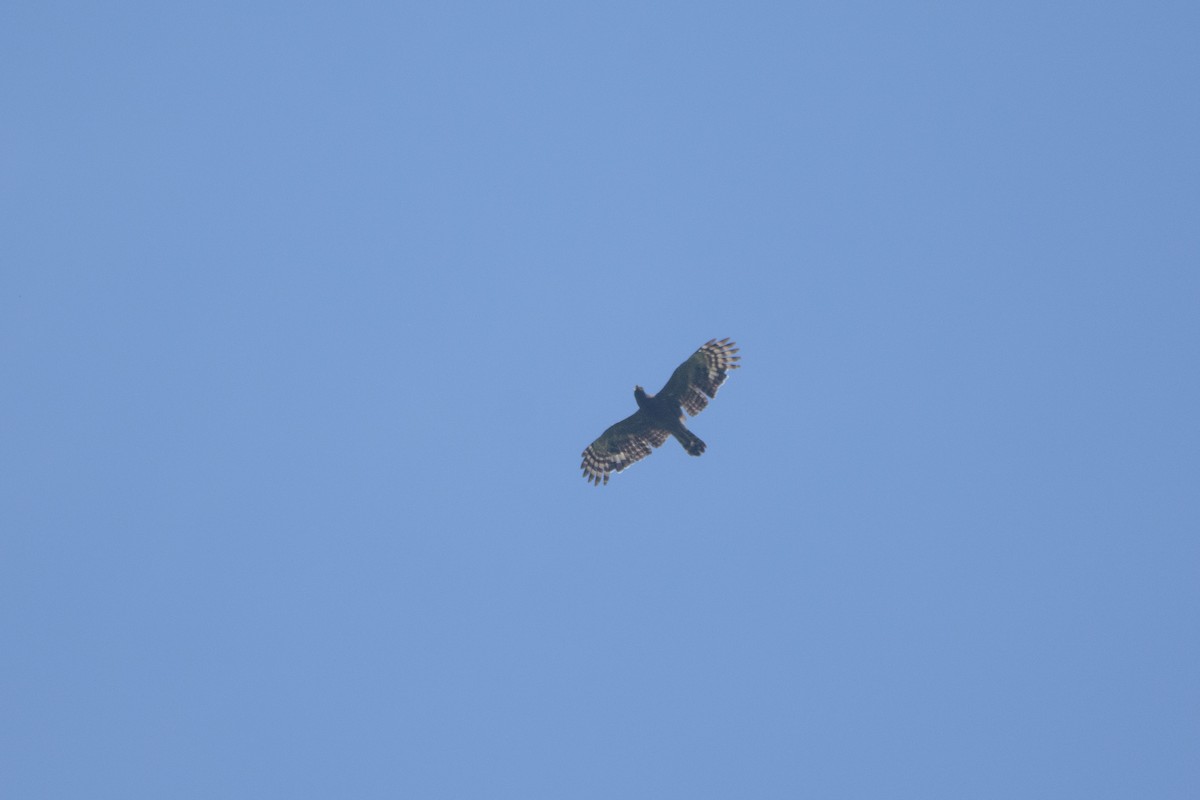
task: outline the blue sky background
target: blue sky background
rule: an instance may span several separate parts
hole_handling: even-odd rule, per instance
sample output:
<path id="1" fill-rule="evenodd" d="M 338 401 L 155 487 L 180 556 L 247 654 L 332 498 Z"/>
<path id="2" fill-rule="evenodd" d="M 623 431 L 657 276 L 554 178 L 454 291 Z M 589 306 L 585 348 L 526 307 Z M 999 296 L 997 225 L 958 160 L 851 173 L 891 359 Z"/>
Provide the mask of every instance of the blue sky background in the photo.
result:
<path id="1" fill-rule="evenodd" d="M 1194 3 L 78 3 L 13 2 L 0 11 L 0 371 L 0 794 L 16 798 L 618 798 L 1197 798 L 1200 785 L 1200 12 Z M 580 450 L 703 342 L 735 337 L 744 363 L 692 427 L 710 446 L 698 460 L 672 442 L 599 490 L 579 476 Z"/>

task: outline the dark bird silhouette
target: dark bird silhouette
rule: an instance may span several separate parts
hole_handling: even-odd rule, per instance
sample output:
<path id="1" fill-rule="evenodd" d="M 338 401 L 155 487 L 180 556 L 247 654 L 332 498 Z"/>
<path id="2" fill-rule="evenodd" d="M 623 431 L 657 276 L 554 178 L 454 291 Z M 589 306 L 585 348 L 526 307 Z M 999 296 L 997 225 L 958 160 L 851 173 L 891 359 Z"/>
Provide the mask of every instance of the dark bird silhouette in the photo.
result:
<path id="1" fill-rule="evenodd" d="M 738 349 L 729 338 L 709 340 L 675 370 L 666 384 L 657 395 L 648 395 L 641 386 L 635 386 L 634 395 L 639 409 L 634 414 L 608 428 L 583 453 L 582 470 L 586 479 L 598 486 L 607 483 L 612 472 L 619 472 L 648 455 L 673 435 L 690 455 L 699 456 L 705 451 L 706 443 L 684 426 L 684 410 L 693 417 L 704 409 L 727 377 L 729 370 L 738 368 Z"/>

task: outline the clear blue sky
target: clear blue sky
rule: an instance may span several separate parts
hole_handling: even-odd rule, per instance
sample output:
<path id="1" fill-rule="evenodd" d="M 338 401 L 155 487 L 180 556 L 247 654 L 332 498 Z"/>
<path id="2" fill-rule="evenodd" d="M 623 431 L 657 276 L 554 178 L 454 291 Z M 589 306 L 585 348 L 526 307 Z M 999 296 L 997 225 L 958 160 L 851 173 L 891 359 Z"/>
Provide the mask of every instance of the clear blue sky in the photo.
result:
<path id="1" fill-rule="evenodd" d="M 15 798 L 1102 798 L 1200 798 L 1200 12 L 1194 3 L 56 3 L 15 1 L 0 11 L 0 639 L 0 796 Z M 743 366 L 691 426 L 709 445 L 698 460 L 672 442 L 598 490 L 579 475 L 580 451 L 707 338 L 730 336 L 742 346 Z"/>

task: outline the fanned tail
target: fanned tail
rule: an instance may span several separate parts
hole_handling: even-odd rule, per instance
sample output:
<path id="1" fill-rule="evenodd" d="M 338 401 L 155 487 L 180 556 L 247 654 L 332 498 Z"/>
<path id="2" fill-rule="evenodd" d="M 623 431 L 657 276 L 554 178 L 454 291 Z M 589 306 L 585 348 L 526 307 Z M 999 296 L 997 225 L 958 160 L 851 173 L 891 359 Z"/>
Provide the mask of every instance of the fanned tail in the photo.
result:
<path id="1" fill-rule="evenodd" d="M 683 447 L 690 455 L 699 456 L 705 451 L 706 445 L 701 439 L 689 430 L 685 428 L 674 432 L 677 439 Z"/>

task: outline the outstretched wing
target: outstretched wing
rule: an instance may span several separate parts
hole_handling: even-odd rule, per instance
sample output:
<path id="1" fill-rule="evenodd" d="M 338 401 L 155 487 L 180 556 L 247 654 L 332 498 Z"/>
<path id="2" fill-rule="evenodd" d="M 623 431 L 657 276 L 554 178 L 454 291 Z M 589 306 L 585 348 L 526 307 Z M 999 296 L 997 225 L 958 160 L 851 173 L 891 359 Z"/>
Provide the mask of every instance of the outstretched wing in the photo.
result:
<path id="1" fill-rule="evenodd" d="M 719 340 L 711 340 L 701 347 L 675 370 L 668 382 L 659 393 L 658 397 L 667 397 L 678 403 L 693 417 L 707 406 L 709 398 L 713 398 L 730 370 L 738 368 L 738 349 L 729 338 Z"/>
<path id="2" fill-rule="evenodd" d="M 667 431 L 655 425 L 646 413 L 639 409 L 634 414 L 610 427 L 583 451 L 582 469 L 586 479 L 598 486 L 608 482 L 611 472 L 620 472 L 630 465 L 650 454 L 652 450 L 665 442 L 669 435 Z"/>

